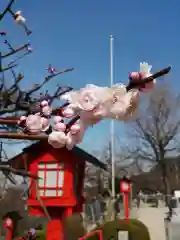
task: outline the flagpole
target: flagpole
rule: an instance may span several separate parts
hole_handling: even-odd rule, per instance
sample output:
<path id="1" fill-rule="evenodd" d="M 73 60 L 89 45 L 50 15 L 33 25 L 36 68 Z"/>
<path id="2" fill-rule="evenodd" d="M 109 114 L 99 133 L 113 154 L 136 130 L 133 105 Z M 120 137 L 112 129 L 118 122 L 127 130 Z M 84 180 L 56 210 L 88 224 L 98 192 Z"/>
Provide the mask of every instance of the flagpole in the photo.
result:
<path id="1" fill-rule="evenodd" d="M 111 181 L 112 187 L 112 197 L 115 198 L 115 155 L 115 144 L 114 139 L 115 141 L 114 128 L 114 122 L 115 121 L 111 120 L 110 132 L 111 138 L 111 166 L 112 164 L 111 168 L 112 182 Z M 112 86 L 114 83 L 114 60 L 113 43 L 114 39 L 112 35 L 110 35 L 110 85 Z"/>

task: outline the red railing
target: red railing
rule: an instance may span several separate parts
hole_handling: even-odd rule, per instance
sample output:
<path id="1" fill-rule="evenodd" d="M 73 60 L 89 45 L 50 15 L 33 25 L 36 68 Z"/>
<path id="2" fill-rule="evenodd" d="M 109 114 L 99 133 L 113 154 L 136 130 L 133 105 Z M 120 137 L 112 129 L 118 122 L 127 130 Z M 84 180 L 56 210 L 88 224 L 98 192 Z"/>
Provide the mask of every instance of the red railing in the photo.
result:
<path id="1" fill-rule="evenodd" d="M 101 230 L 97 230 L 95 231 L 90 233 L 78 239 L 81 240 L 85 240 L 89 238 L 87 237 L 95 236 L 93 235 L 98 234 L 99 238 L 99 240 L 103 240 L 103 234 Z"/>

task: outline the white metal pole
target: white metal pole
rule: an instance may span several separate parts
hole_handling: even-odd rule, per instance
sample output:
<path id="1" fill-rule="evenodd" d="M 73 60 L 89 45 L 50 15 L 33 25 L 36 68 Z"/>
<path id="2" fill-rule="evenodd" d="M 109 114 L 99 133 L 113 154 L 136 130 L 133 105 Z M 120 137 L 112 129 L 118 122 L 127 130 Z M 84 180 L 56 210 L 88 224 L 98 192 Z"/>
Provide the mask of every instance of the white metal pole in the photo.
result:
<path id="1" fill-rule="evenodd" d="M 112 197 L 115 198 L 115 155 L 114 157 L 115 153 L 115 146 L 114 146 L 115 144 L 114 139 L 115 141 L 114 128 L 114 122 L 115 121 L 111 120 L 111 134 L 110 132 L 111 138 L 111 156 L 112 172 Z M 112 86 L 114 82 L 114 60 L 113 43 L 114 39 L 112 35 L 110 35 L 110 85 Z"/>

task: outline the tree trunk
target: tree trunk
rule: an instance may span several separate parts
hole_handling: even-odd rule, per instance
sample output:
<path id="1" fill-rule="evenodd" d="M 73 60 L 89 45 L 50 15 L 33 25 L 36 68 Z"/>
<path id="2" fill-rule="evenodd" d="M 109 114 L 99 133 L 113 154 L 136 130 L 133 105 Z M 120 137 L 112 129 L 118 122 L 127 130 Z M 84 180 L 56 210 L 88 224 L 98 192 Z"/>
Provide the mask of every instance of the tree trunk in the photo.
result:
<path id="1" fill-rule="evenodd" d="M 168 205 L 171 193 L 171 189 L 170 187 L 169 180 L 167 172 L 167 166 L 165 162 L 163 160 L 161 164 L 162 175 L 162 179 L 164 187 L 165 200 L 166 206 Z"/>

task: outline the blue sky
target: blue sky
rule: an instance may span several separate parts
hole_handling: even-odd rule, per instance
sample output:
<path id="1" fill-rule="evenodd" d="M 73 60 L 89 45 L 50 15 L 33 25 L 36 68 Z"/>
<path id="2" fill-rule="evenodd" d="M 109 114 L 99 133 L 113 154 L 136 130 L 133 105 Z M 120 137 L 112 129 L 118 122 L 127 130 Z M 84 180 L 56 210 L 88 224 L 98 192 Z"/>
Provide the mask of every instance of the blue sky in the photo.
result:
<path id="1" fill-rule="evenodd" d="M 180 87 L 179 80 L 180 56 L 179 52 L 180 44 L 180 16 L 179 12 L 180 6 L 180 1 L 155 0 L 147 1 L 138 0 L 134 1 L 103 0 L 79 1 L 71 0 L 67 1 L 63 0 L 53 0 L 31 1 L 17 0 L 12 9 L 22 11 L 27 20 L 28 26 L 32 29 L 33 33 L 30 37 L 25 36 L 23 29 L 15 25 L 11 17 L 7 15 L 1 24 L 1 31 L 7 31 L 8 35 L 7 39 L 15 46 L 30 40 L 35 53 L 22 60 L 18 70 L 25 74 L 25 79 L 22 85 L 25 88 L 41 81 L 46 74 L 46 68 L 50 62 L 57 68 L 75 67 L 74 71 L 57 78 L 45 88 L 53 90 L 57 83 L 72 85 L 75 88 L 79 88 L 89 83 L 100 85 L 109 85 L 109 35 L 113 34 L 116 39 L 114 43 L 115 51 L 115 82 L 126 82 L 129 71 L 135 71 L 139 69 L 139 62 L 145 61 L 152 65 L 154 71 L 158 70 L 170 64 L 173 66 L 173 70 L 168 78 L 177 89 Z M 109 122 L 105 121 L 88 131 L 82 145 L 88 151 L 100 150 L 107 144 L 109 137 Z M 117 134 L 120 138 L 124 137 L 125 124 L 117 122 L 116 129 Z M 0 10 L 6 5 L 7 0 L 0 0 Z M 4 50 L 3 41 L 0 41 L 0 45 Z"/>

